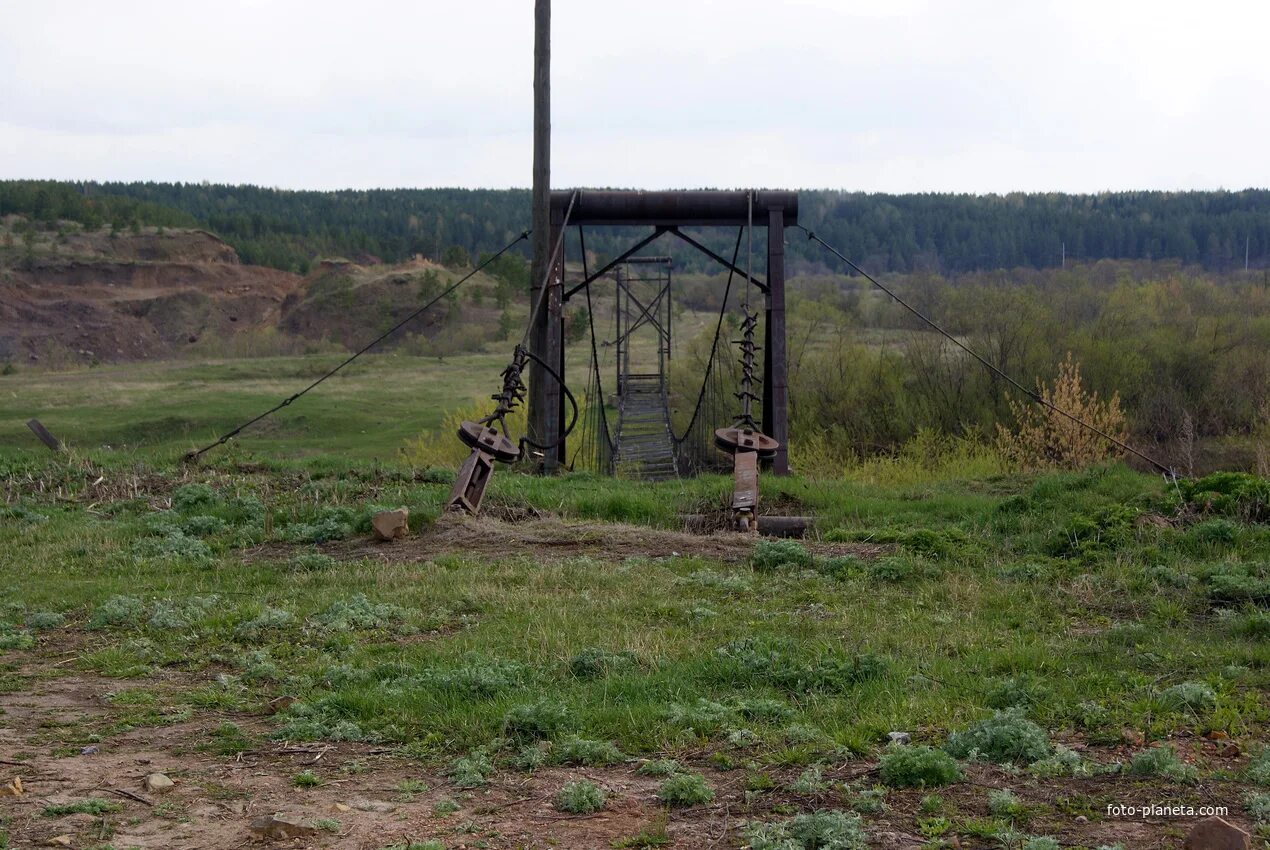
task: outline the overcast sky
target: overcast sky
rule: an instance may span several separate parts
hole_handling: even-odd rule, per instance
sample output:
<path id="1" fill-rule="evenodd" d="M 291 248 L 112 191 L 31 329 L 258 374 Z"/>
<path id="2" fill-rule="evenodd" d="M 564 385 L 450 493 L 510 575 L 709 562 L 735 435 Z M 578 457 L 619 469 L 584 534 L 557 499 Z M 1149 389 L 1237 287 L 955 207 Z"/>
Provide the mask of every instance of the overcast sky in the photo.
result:
<path id="1" fill-rule="evenodd" d="M 1270 3 L 1086 0 L 987 2 L 900 0 L 554 0 L 553 185 L 647 187 L 825 187 L 895 192 L 1235 188 L 1270 186 Z M 124 180 L 246 182 L 287 188 L 528 186 L 531 170 L 533 0 L 359 0 L 353 3 L 324 0 L 111 0 L 0 0 L 0 177 Z"/>

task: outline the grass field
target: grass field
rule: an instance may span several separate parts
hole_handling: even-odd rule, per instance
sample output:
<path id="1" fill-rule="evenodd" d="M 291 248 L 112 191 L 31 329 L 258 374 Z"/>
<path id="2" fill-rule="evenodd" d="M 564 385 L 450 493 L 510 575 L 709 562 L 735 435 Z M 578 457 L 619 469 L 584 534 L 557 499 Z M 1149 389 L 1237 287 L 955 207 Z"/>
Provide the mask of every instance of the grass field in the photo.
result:
<path id="1" fill-rule="evenodd" d="M 480 520 L 441 516 L 450 471 L 406 466 L 398 449 L 472 399 L 471 375 L 497 375 L 500 357 L 475 355 L 443 362 L 387 355 L 359 364 L 194 469 L 177 465 L 179 454 L 285 396 L 335 361 L 325 358 L 153 364 L 0 376 L 0 780 L 21 776 L 26 793 L 0 798 L 0 847 L 29 847 L 65 833 L 79 846 L 214 848 L 247 843 L 253 817 L 283 811 L 304 817 L 308 847 L 676 847 L 831 848 L 938 846 L 1028 848 L 1178 846 L 1198 815 L 1110 817 L 1108 805 L 1157 803 L 1226 808 L 1228 819 L 1257 835 L 1270 817 L 1270 751 L 1262 750 L 1270 708 L 1270 484 L 1233 474 L 1174 485 L 1117 466 L 1037 476 L 905 475 L 902 485 L 764 477 L 763 500 L 773 511 L 816 514 L 818 536 L 801 543 L 683 534 L 679 514 L 722 512 L 730 482 L 718 476 L 650 485 L 577 474 L 547 480 L 500 471 Z M 377 507 L 410 507 L 412 536 L 391 544 L 369 543 L 368 518 Z M 22 426 L 34 415 L 72 447 L 53 457 Z M 156 770 L 178 781 L 164 796 L 142 784 Z"/>

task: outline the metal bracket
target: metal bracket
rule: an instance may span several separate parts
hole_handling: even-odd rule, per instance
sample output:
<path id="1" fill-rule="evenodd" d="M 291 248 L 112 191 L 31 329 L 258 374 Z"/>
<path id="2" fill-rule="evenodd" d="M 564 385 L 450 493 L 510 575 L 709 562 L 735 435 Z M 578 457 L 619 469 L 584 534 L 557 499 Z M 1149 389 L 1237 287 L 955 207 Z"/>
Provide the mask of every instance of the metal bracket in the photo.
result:
<path id="1" fill-rule="evenodd" d="M 481 449 L 474 449 L 459 469 L 446 507 L 450 511 L 462 511 L 474 516 L 479 512 L 486 488 L 492 476 L 494 468 L 494 457 Z"/>

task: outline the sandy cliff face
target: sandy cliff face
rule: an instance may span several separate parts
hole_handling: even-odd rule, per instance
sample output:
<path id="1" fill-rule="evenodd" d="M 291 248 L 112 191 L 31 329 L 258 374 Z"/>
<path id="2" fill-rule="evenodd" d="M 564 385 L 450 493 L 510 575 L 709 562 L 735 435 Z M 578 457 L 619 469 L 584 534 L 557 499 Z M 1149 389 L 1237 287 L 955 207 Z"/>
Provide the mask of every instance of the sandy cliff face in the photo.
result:
<path id="1" fill-rule="evenodd" d="M 227 338 L 245 330 L 278 327 L 283 301 L 302 287 L 301 276 L 269 268 L 243 265 L 232 248 L 213 235 L 196 229 L 132 235 L 74 234 L 31 252 L 12 248 L 0 256 L 0 358 L 32 360 L 67 355 L 77 359 L 123 360 L 169 356 L 211 334 Z"/>

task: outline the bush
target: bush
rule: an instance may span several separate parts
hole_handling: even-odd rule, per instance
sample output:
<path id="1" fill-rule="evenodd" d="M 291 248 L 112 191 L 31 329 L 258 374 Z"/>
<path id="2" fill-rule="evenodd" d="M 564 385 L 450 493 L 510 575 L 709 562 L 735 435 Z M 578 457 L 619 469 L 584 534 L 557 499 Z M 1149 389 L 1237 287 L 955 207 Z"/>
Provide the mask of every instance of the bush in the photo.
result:
<path id="1" fill-rule="evenodd" d="M 1270 480 L 1246 473 L 1230 472 L 1218 472 L 1193 481 L 1182 480 L 1177 483 L 1184 506 L 1199 513 L 1230 517 L 1250 522 L 1270 522 Z"/>
<path id="2" fill-rule="evenodd" d="M 676 703 L 669 706 L 665 712 L 665 719 L 670 726 L 699 735 L 709 735 L 719 732 L 735 718 L 735 711 L 729 706 L 700 697 L 695 703 L 685 705 Z"/>
<path id="3" fill-rule="evenodd" d="M 1254 792 L 1248 792 L 1243 799 L 1243 803 L 1245 810 L 1249 816 L 1259 823 L 1270 823 L 1270 794 Z"/>
<path id="4" fill-rule="evenodd" d="M 487 751 L 481 747 L 472 751 L 468 755 L 457 758 L 451 762 L 448 771 L 451 780 L 456 787 L 463 789 L 468 789 L 482 786 L 488 784 L 488 777 L 494 770 L 494 766 Z"/>
<path id="5" fill-rule="evenodd" d="M 794 541 L 784 540 L 761 540 L 754 545 L 751 555 L 751 564 L 756 571 L 767 572 L 788 568 L 809 569 L 813 566 L 813 558 L 804 546 Z"/>
<path id="6" fill-rule="evenodd" d="M 757 824 L 746 829 L 745 836 L 751 850 L 864 850 L 867 846 L 867 836 L 859 816 L 838 811 L 818 811 L 810 814 L 802 814 L 788 820 L 769 824 Z"/>
<path id="7" fill-rule="evenodd" d="M 298 572 L 310 572 L 323 571 L 336 567 L 339 563 L 337 559 L 319 552 L 306 552 L 294 556 L 287 561 L 288 568 Z"/>
<path id="8" fill-rule="evenodd" d="M 173 491 L 172 500 L 172 509 L 181 512 L 187 512 L 195 508 L 212 506 L 218 503 L 219 497 L 215 490 L 207 484 L 197 483 L 191 483 L 180 486 Z"/>
<path id="9" fill-rule="evenodd" d="M 1245 776 L 1248 781 L 1263 787 L 1270 787 L 1270 746 L 1262 748 L 1257 754 L 1253 756 L 1245 770 Z"/>
<path id="10" fill-rule="evenodd" d="M 892 745 L 882 757 L 879 764 L 880 776 L 884 784 L 897 788 L 920 787 L 939 787 L 961 779 L 962 771 L 954 759 L 947 752 L 923 745 Z"/>
<path id="11" fill-rule="evenodd" d="M 1023 803 L 1014 793 L 1005 789 L 993 789 L 988 792 L 987 799 L 987 807 L 990 814 L 996 817 L 1014 819 L 1022 815 L 1025 810 Z"/>
<path id="12" fill-rule="evenodd" d="M 25 620 L 25 625 L 30 629 L 39 631 L 59 628 L 65 624 L 66 620 L 65 616 L 55 612 L 42 611 L 40 612 L 34 612 L 28 615 Z"/>
<path id="13" fill-rule="evenodd" d="M 1120 456 L 1121 450 L 1114 444 L 1055 411 L 1062 410 L 1123 442 L 1128 438 L 1126 419 L 1117 393 L 1104 401 L 1094 392 L 1085 389 L 1078 364 L 1069 352 L 1052 385 L 1046 386 L 1038 380 L 1037 392 L 1047 405 L 1034 404 L 1029 400 L 1009 400 L 1010 410 L 1017 424 L 1013 432 L 998 424 L 996 444 L 999 452 L 1011 465 L 1024 470 L 1037 470 L 1055 468 L 1080 469 Z"/>
<path id="14" fill-rule="evenodd" d="M 596 647 L 589 647 L 576 654 L 569 662 L 570 672 L 577 678 L 586 680 L 600 678 L 616 671 L 633 667 L 636 661 L 635 655 L 627 651 L 612 651 Z"/>
<path id="15" fill-rule="evenodd" d="M 1060 745 L 1055 747 L 1051 754 L 1030 764 L 1028 769 L 1031 774 L 1039 778 L 1054 778 L 1068 776 L 1089 776 L 1094 772 L 1091 764 L 1083 760 L 1078 753 Z"/>
<path id="16" fill-rule="evenodd" d="M 1183 762 L 1171 746 L 1159 746 L 1137 753 L 1125 768 L 1125 772 L 1131 775 L 1146 776 L 1156 776 L 1176 782 L 1189 782 L 1197 778 L 1198 772 L 1196 768 Z"/>
<path id="17" fill-rule="evenodd" d="M 33 648 L 36 642 L 33 636 L 29 632 L 21 631 L 0 631 L 0 650 L 23 650 Z"/>
<path id="18" fill-rule="evenodd" d="M 639 775 L 654 776 L 670 776 L 683 771 L 680 765 L 677 761 L 669 759 L 652 759 L 644 762 L 640 764 L 636 771 Z"/>
<path id="19" fill-rule="evenodd" d="M 570 714 L 564 706 L 546 699 L 542 699 L 535 703 L 518 705 L 512 708 L 504 718 L 503 731 L 506 736 L 518 740 L 530 740 L 551 739 L 557 736 L 570 722 Z"/>
<path id="20" fill-rule="evenodd" d="M 670 777 L 659 786 L 657 796 L 664 803 L 671 806 L 687 806 L 707 803 L 714 799 L 714 793 L 704 776 L 697 774 L 678 774 Z"/>
<path id="21" fill-rule="evenodd" d="M 802 772 L 799 777 L 789 785 L 789 790 L 794 793 L 808 795 L 820 793 L 827 789 L 822 777 L 822 771 L 820 765 L 813 765 Z"/>
<path id="22" fill-rule="evenodd" d="M 626 755 L 611 742 L 576 738 L 570 738 L 555 745 L 552 751 L 553 761 L 559 764 L 577 764 L 589 766 L 597 766 L 617 764 L 626 760 Z"/>
<path id="23" fill-rule="evenodd" d="M 257 640 L 264 632 L 277 631 L 290 627 L 295 622 L 295 617 L 287 610 L 266 607 L 259 615 L 238 625 L 235 629 L 234 635 L 239 639 Z"/>
<path id="24" fill-rule="evenodd" d="M 146 612 L 146 605 L 136 597 L 124 595 L 118 595 L 109 598 L 100 604 L 95 610 L 87 625 L 87 629 L 100 629 L 108 626 L 139 625 Z"/>
<path id="25" fill-rule="evenodd" d="M 1048 755 L 1050 751 L 1048 736 L 1038 725 L 1026 719 L 1018 709 L 994 713 L 992 717 L 979 721 L 964 730 L 950 734 L 944 748 L 955 757 L 990 761 L 999 764 L 1011 763 L 1024 764 L 1034 762 Z"/>
<path id="26" fill-rule="evenodd" d="M 374 630 L 394 627 L 398 629 L 410 619 L 410 612 L 406 609 L 391 603 L 373 603 L 363 594 L 358 593 L 346 600 L 338 600 L 330 605 L 326 610 L 314 616 L 312 620 L 328 630 L 340 632 L 355 630 Z"/>
<path id="27" fill-rule="evenodd" d="M 1192 711 L 1200 711 L 1209 710 L 1215 707 L 1217 702 L 1217 696 L 1214 690 L 1205 683 L 1189 681 L 1172 686 L 1159 693 L 1159 699 L 1162 704 L 1174 710 L 1188 709 Z"/>
<path id="28" fill-rule="evenodd" d="M 558 810 L 575 814 L 588 814 L 596 812 L 603 808 L 605 797 L 603 790 L 591 782 L 583 780 L 566 783 L 555 797 L 555 806 Z"/>

